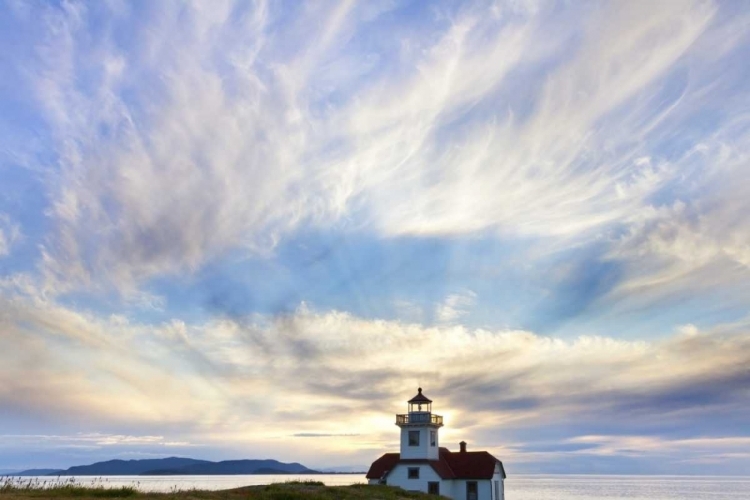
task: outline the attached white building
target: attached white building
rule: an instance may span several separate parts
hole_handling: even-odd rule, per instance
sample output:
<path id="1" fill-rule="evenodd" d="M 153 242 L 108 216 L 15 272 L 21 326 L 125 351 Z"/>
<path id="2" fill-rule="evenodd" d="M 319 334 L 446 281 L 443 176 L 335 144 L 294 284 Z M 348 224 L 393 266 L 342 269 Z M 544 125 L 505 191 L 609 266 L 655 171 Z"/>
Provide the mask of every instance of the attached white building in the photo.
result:
<path id="1" fill-rule="evenodd" d="M 460 443 L 460 451 L 452 452 L 439 446 L 439 430 L 443 425 L 443 417 L 431 413 L 432 401 L 422 394 L 420 387 L 416 396 L 408 401 L 408 413 L 396 415 L 396 423 L 401 429 L 400 453 L 386 453 L 372 464 L 366 476 L 370 484 L 386 484 L 400 487 L 407 490 L 417 491 L 449 497 L 455 500 L 504 500 L 504 480 L 506 476 L 502 462 L 486 451 L 467 452 L 465 441 Z"/>

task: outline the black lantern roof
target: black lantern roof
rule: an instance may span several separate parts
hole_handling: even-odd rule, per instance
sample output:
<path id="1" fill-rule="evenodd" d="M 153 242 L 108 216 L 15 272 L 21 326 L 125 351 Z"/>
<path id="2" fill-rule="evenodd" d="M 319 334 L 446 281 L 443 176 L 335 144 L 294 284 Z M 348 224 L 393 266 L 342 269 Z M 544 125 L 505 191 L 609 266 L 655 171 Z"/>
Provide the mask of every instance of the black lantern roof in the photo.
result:
<path id="1" fill-rule="evenodd" d="M 418 394 L 408 401 L 408 403 L 413 404 L 417 404 L 432 403 L 432 400 L 431 400 L 422 394 L 422 387 L 418 388 Z"/>

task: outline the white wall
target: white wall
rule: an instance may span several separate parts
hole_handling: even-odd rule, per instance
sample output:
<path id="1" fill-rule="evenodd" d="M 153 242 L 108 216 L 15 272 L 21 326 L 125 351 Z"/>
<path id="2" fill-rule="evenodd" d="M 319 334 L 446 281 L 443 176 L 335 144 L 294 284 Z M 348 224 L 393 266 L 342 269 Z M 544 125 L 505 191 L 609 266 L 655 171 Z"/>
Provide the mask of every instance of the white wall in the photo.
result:
<path id="1" fill-rule="evenodd" d="M 490 480 L 478 480 L 478 500 L 492 500 L 492 485 Z"/>
<path id="2" fill-rule="evenodd" d="M 435 481 L 440 483 L 440 495 L 448 496 L 455 500 L 466 500 L 466 486 L 467 480 L 442 480 L 429 464 L 399 464 L 387 475 L 387 485 L 397 486 L 407 490 L 427 492 L 428 488 L 427 483 Z M 477 500 L 504 500 L 504 487 L 502 475 L 498 466 L 492 480 L 476 480 L 478 493 Z M 420 479 L 408 479 L 408 467 L 420 467 Z M 495 480 L 499 481 L 499 498 L 494 498 L 494 484 Z M 370 480 L 370 484 L 377 484 L 377 480 Z"/>
<path id="3" fill-rule="evenodd" d="M 492 495 L 493 495 L 492 500 L 504 500 L 504 481 L 501 475 L 494 475 L 491 483 Z M 495 490 L 494 492 L 495 487 L 494 484 L 496 480 L 498 483 L 498 490 L 497 492 L 499 496 L 495 497 Z"/>
<path id="4" fill-rule="evenodd" d="M 430 465 L 426 464 L 399 464 L 387 475 L 387 484 L 400 487 L 406 490 L 421 491 L 426 493 L 428 490 L 427 482 L 440 482 L 440 491 L 442 495 L 449 495 L 451 490 L 450 483 L 453 481 L 443 481 Z M 408 479 L 408 468 L 419 467 L 419 479 Z"/>
<path id="5" fill-rule="evenodd" d="M 425 426 L 413 427 L 406 426 L 401 428 L 401 438 L 400 451 L 402 459 L 418 459 L 439 460 L 439 432 L 438 428 Z M 410 431 L 416 431 L 420 432 L 419 446 L 409 446 L 409 441 L 408 436 Z M 430 446 L 430 431 L 435 431 L 436 435 L 435 446 Z"/>
<path id="6" fill-rule="evenodd" d="M 492 497 L 492 484 L 490 480 L 485 479 L 469 480 L 467 481 L 476 481 L 478 494 L 477 500 L 497 500 Z M 466 486 L 467 480 L 453 480 L 452 489 L 450 493 L 447 492 L 442 494 L 449 495 L 455 500 L 466 500 Z"/>
<path id="7" fill-rule="evenodd" d="M 493 496 L 492 500 L 504 500 L 504 480 L 502 474 L 502 470 L 499 464 L 496 464 L 491 486 L 493 490 Z M 499 495 L 496 499 L 494 496 L 494 481 L 498 481 L 498 493 Z"/>

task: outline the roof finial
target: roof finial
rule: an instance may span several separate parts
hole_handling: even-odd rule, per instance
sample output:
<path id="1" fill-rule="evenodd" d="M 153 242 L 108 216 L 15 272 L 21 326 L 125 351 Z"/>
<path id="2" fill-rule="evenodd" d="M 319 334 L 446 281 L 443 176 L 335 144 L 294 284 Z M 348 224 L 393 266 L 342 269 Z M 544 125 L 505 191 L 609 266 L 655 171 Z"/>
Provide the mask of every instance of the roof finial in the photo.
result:
<path id="1" fill-rule="evenodd" d="M 422 393 L 422 389 L 420 386 L 418 389 L 418 393 L 420 394 Z"/>

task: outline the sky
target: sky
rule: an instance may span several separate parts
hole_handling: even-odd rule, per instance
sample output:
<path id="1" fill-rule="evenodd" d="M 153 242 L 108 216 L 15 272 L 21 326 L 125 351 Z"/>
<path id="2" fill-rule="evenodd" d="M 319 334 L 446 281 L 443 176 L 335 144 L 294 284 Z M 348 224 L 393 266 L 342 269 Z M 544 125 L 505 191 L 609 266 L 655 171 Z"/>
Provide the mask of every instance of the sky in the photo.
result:
<path id="1" fill-rule="evenodd" d="M 397 415 L 421 385 L 445 420 L 440 445 L 491 451 L 509 473 L 750 474 L 750 10 L 745 2 L 369 1 L 365 2 L 229 1 L 3 1 L 0 16 L 0 469 L 73 466 L 102 460 L 186 456 L 205 459 L 274 458 L 314 467 L 366 467 L 383 452 L 398 451 Z"/>

